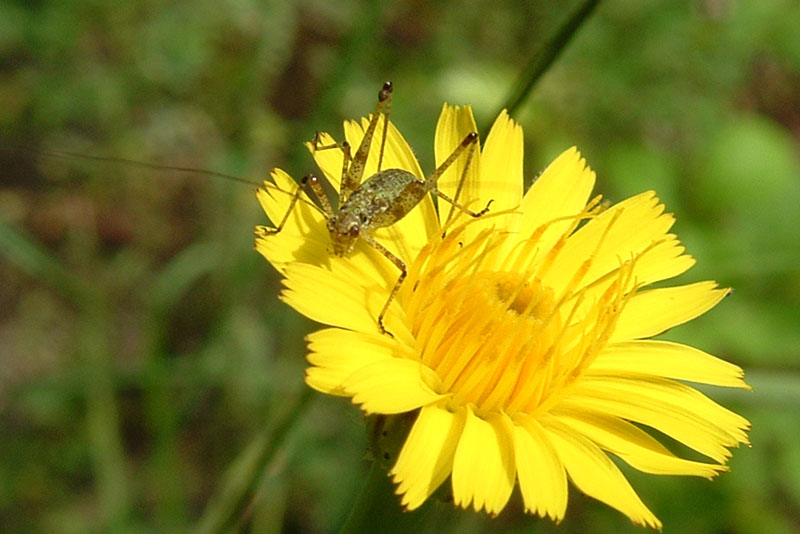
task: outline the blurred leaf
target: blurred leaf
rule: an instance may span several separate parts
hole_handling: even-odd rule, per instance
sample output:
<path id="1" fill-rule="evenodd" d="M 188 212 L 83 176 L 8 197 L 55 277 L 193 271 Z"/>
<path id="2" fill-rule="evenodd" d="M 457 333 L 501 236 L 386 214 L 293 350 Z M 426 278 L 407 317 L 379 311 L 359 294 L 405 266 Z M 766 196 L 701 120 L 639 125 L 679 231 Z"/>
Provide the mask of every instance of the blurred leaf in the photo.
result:
<path id="1" fill-rule="evenodd" d="M 698 198 L 704 199 L 704 212 L 717 219 L 717 227 L 728 232 L 735 232 L 736 238 L 751 247 L 765 251 L 781 245 L 796 251 L 796 231 L 800 226 L 800 189 L 800 160 L 796 145 L 787 132 L 768 120 L 758 116 L 743 116 L 723 125 L 703 155 L 703 166 L 697 175 L 696 182 L 691 185 Z"/>

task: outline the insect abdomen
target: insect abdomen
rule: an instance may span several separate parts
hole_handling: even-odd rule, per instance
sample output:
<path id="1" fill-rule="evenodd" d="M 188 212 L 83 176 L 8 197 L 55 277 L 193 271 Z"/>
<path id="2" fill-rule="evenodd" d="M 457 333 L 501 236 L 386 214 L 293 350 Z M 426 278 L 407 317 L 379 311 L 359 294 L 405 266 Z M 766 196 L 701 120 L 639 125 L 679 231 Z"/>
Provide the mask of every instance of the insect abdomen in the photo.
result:
<path id="1" fill-rule="evenodd" d="M 362 204 L 354 197 L 363 195 L 364 200 L 368 199 L 369 206 L 361 206 L 361 208 L 371 212 L 370 227 L 377 228 L 388 226 L 400 220 L 414 208 L 427 193 L 423 182 L 409 172 L 401 169 L 387 169 L 377 173 L 364 182 L 348 201 L 348 205 L 352 201 Z"/>

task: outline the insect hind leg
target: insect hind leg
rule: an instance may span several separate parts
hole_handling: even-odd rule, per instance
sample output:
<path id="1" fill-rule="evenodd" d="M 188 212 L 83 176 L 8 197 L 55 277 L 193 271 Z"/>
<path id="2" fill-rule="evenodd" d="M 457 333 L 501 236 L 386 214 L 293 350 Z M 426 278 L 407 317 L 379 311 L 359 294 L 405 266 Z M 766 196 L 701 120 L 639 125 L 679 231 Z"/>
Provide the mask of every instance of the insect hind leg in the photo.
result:
<path id="1" fill-rule="evenodd" d="M 384 114 L 383 133 L 379 155 L 378 170 L 381 168 L 389 122 L 389 114 L 391 105 L 392 83 L 387 80 L 379 92 L 376 107 L 370 119 L 360 144 L 352 158 L 349 166 L 342 176 L 340 191 L 340 203 L 344 202 L 360 186 L 366 165 L 374 135 L 380 116 Z"/>
<path id="2" fill-rule="evenodd" d="M 466 178 L 478 141 L 478 134 L 475 132 L 470 132 L 453 151 L 425 181 L 426 189 L 434 192 L 437 196 L 450 204 L 450 209 L 445 222 L 450 222 L 455 209 L 475 218 L 482 216 L 487 212 L 493 200 L 489 200 L 486 206 L 479 212 L 474 212 L 459 203 L 458 199 L 463 188 Z M 457 160 L 466 150 L 466 161 L 455 193 L 452 198 L 439 190 L 437 186 L 437 182 L 450 166 L 454 164 Z"/>
<path id="3" fill-rule="evenodd" d="M 437 196 L 447 202 L 452 206 L 447 220 L 449 221 L 452 215 L 452 208 L 455 208 L 464 213 L 474 218 L 478 218 L 488 212 L 491 204 L 493 203 L 494 199 L 489 200 L 484 208 L 477 212 L 474 212 L 448 196 L 437 189 L 433 190 Z"/>

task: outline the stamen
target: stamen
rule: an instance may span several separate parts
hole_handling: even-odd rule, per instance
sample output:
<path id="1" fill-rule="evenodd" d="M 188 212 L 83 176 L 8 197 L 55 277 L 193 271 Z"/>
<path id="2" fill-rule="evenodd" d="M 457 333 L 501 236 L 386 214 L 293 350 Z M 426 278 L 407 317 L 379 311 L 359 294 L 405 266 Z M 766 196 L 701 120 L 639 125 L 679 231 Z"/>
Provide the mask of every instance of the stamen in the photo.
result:
<path id="1" fill-rule="evenodd" d="M 409 276 L 398 298 L 402 298 L 416 338 L 422 361 L 439 375 L 444 393 L 449 391 L 453 403 L 458 406 L 471 405 L 477 412 L 534 413 L 555 403 L 572 381 L 581 374 L 607 343 L 623 305 L 628 299 L 634 262 L 659 245 L 656 241 L 612 271 L 581 287 L 622 212 L 611 214 L 592 250 L 556 295 L 540 281 L 552 266 L 569 238 L 583 221 L 595 218 L 599 209 L 597 199 L 581 213 L 545 223 L 535 230 L 530 238 L 512 247 L 515 256 L 510 265 L 501 258 L 513 234 L 486 228 L 463 245 L 462 237 L 469 222 L 452 227 L 448 233 L 427 245 L 409 271 Z M 534 259 L 540 252 L 538 240 L 555 222 L 570 221 L 570 225 L 540 261 Z M 587 308 L 587 297 L 604 286 L 604 292 Z M 494 271 L 490 269 L 509 266 L 525 268 Z"/>
<path id="2" fill-rule="evenodd" d="M 594 218 L 596 216 L 590 212 L 590 206 L 587 205 L 581 212 L 575 215 L 566 216 L 555 218 L 543 224 L 536 228 L 529 238 L 523 241 L 524 244 L 538 245 L 545 231 L 558 222 L 571 221 L 574 223 L 570 228 L 576 228 L 582 221 Z M 531 255 L 531 249 L 527 247 L 523 247 L 522 251 L 526 251 L 530 254 L 520 254 L 516 257 L 514 262 L 507 270 L 510 272 L 520 272 L 528 269 L 536 263 L 536 254 L 538 254 L 538 249 L 533 250 Z M 561 236 L 569 235 L 572 230 L 568 229 L 566 233 Z"/>

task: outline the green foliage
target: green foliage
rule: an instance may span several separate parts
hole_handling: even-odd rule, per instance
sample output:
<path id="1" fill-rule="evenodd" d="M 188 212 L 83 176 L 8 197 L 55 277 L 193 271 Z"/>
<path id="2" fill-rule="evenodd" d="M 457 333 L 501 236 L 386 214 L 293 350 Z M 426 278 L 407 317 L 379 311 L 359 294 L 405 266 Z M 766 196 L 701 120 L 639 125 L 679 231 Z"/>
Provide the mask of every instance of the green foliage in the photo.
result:
<path id="1" fill-rule="evenodd" d="M 301 177 L 313 164 L 301 143 L 319 129 L 341 135 L 341 119 L 367 114 L 383 79 L 395 82 L 393 116 L 427 169 L 431 169 L 433 128 L 443 102 L 472 104 L 481 127 L 490 122 L 527 73 L 522 68 L 580 2 L 343 2 L 215 1 L 72 2 L 16 0 L 0 5 L 0 362 L 0 529 L 4 532 L 172 532 L 181 531 L 318 532 L 341 526 L 365 479 L 366 438 L 361 415 L 341 401 L 316 395 L 305 405 L 303 336 L 314 327 L 278 301 L 279 278 L 252 249 L 252 226 L 265 222 L 249 187 L 196 175 L 41 155 L 50 149 L 209 169 L 261 181 L 275 165 Z M 614 200 L 653 188 L 679 217 L 675 229 L 699 263 L 682 281 L 710 278 L 735 288 L 735 294 L 707 316 L 666 336 L 690 342 L 744 366 L 755 392 L 710 392 L 752 421 L 752 448 L 735 451 L 730 472 L 713 482 L 626 474 L 671 532 L 791 532 L 800 513 L 800 448 L 796 420 L 800 387 L 800 248 L 796 244 L 800 221 L 800 41 L 797 37 L 800 4 L 791 0 L 760 2 L 627 2 L 609 0 L 598 7 L 515 114 L 526 133 L 526 175 L 531 178 L 556 154 L 574 143 L 599 175 L 598 191 Z M 496 520 L 434 503 L 424 525 L 429 532 L 574 532 L 639 531 L 621 515 L 572 491 L 567 519 L 559 526 L 523 515 L 518 499 Z"/>

